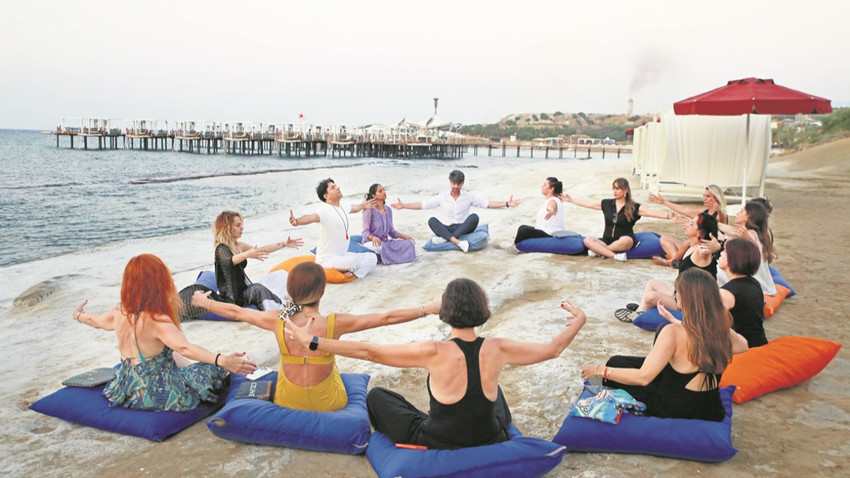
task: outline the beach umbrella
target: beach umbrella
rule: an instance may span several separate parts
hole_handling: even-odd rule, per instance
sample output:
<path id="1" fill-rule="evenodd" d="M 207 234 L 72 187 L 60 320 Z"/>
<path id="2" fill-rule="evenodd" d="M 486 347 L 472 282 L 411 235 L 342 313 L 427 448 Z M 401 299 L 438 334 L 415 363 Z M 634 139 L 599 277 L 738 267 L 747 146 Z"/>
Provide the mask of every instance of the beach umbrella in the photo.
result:
<path id="1" fill-rule="evenodd" d="M 829 100 L 775 84 L 772 79 L 745 78 L 737 80 L 729 80 L 726 85 L 674 103 L 674 112 L 678 115 L 711 115 L 716 116 L 747 115 L 746 130 L 746 145 L 749 152 L 749 144 L 750 114 L 824 114 L 833 112 Z M 750 159 L 748 152 L 744 170 L 744 177 L 742 195 L 742 201 L 746 201 L 746 185 Z M 762 171 L 761 186 L 763 188 L 766 157 Z"/>

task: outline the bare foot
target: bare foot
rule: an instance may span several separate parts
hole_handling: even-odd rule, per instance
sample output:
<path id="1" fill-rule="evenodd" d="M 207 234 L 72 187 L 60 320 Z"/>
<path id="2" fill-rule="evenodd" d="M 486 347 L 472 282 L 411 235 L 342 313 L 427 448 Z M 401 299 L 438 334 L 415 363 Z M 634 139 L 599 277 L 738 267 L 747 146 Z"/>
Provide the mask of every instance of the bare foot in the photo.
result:
<path id="1" fill-rule="evenodd" d="M 355 274 L 351 271 L 346 271 L 345 270 L 344 275 L 347 278 L 351 278 L 355 277 Z"/>
<path id="2" fill-rule="evenodd" d="M 654 256 L 653 255 L 652 260 L 654 264 L 663 266 L 670 267 L 672 263 L 672 261 L 663 257 L 658 256 Z"/>

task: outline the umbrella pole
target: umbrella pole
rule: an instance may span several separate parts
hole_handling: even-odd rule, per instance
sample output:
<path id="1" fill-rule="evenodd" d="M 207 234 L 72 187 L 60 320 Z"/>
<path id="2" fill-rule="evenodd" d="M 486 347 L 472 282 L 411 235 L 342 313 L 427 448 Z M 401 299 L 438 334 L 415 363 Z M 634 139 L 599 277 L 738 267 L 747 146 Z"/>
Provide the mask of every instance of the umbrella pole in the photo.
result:
<path id="1" fill-rule="evenodd" d="M 743 207 L 746 203 L 747 194 L 746 196 L 747 187 L 748 173 L 750 159 L 749 142 L 750 118 L 750 114 L 748 113 L 746 118 L 745 151 L 746 156 L 745 159 L 743 174 L 742 193 L 742 197 L 741 204 Z"/>

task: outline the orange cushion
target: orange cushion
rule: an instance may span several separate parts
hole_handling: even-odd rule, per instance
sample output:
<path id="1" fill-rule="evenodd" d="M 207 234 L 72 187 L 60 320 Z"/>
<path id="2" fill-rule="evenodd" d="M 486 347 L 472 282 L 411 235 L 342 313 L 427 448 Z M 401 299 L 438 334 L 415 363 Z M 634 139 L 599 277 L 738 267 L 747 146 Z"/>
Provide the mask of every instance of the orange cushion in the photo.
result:
<path id="1" fill-rule="evenodd" d="M 832 359 L 841 347 L 840 343 L 815 338 L 790 336 L 779 338 L 759 347 L 752 348 L 743 353 L 734 355 L 732 361 L 723 373 L 720 386 L 736 385 L 736 390 L 733 396 L 733 401 L 739 404 L 768 393 L 801 383 L 817 375 Z"/>
<path id="2" fill-rule="evenodd" d="M 269 271 L 284 270 L 289 272 L 297 265 L 303 262 L 315 262 L 315 255 L 304 255 L 302 256 L 294 256 L 282 262 L 273 268 Z M 350 277 L 346 277 L 344 273 L 337 270 L 324 268 L 327 281 L 331 283 L 344 283 L 349 282 L 355 279 L 355 276 Z"/>
<path id="3" fill-rule="evenodd" d="M 778 284 L 774 284 L 777 291 L 776 295 L 768 295 L 764 296 L 765 303 L 764 308 L 764 317 L 767 318 L 771 317 L 779 307 L 782 302 L 791 291 L 790 289 Z"/>

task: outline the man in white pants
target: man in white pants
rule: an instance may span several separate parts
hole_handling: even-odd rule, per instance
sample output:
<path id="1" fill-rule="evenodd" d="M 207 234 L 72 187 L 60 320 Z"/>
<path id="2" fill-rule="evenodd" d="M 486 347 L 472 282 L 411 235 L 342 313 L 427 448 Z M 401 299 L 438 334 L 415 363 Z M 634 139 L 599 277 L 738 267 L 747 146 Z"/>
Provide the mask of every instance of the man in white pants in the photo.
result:
<path id="1" fill-rule="evenodd" d="M 374 200 L 370 201 L 364 199 L 362 203 L 350 205 L 346 203 L 340 203 L 342 196 L 341 190 L 330 177 L 320 182 L 316 189 L 318 197 L 323 203 L 315 213 L 303 215 L 297 219 L 290 210 L 290 222 L 294 227 L 318 222 L 320 226 L 320 237 L 316 252 L 316 262 L 323 267 L 343 271 L 347 277 L 355 276 L 362 279 L 377 266 L 377 255 L 370 253 L 348 253 L 350 224 L 349 213 L 357 213 L 366 208 L 374 207 Z M 356 226 L 354 230 L 360 230 Z"/>

